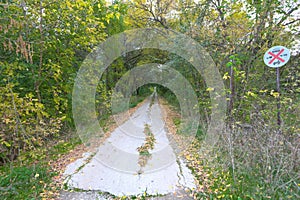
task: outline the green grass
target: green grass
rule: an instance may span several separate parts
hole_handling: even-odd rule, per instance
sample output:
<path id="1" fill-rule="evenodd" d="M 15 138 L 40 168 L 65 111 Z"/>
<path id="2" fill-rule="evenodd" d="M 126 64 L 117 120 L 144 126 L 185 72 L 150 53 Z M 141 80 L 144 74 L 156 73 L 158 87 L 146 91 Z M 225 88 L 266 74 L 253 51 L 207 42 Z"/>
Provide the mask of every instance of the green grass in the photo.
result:
<path id="1" fill-rule="evenodd" d="M 255 166 L 249 167 L 241 166 L 236 166 L 235 170 L 229 165 L 224 165 L 225 161 L 223 157 L 227 154 L 223 152 L 216 152 L 214 151 L 205 155 L 205 157 L 199 156 L 197 149 L 201 148 L 197 145 L 202 145 L 199 140 L 193 148 L 194 150 L 191 157 L 193 157 L 193 162 L 189 163 L 189 166 L 200 184 L 209 185 L 207 190 L 197 193 L 197 199 L 209 199 L 213 200 L 216 199 L 237 200 L 276 199 L 299 199 L 300 193 L 300 187 L 299 180 L 291 179 L 292 174 L 281 174 L 277 182 L 272 181 L 270 178 L 270 174 L 266 174 L 262 173 L 263 167 L 258 164 Z M 203 170 L 200 174 L 197 170 L 202 168 Z"/>
<path id="2" fill-rule="evenodd" d="M 73 149 L 78 145 L 82 143 L 80 139 L 81 138 L 75 137 L 73 138 L 72 138 L 67 141 L 62 141 L 53 146 L 50 150 L 49 148 L 49 154 L 50 158 L 48 159 L 54 160 L 61 156 L 62 154 L 66 154 L 67 153 L 71 150 Z"/>
<path id="3" fill-rule="evenodd" d="M 144 151 L 139 152 L 140 155 L 143 156 L 150 156 L 152 154 L 148 153 L 150 152 L 146 150 Z"/>
<path id="4" fill-rule="evenodd" d="M 176 127 L 179 128 L 180 122 L 181 124 L 181 119 L 179 118 L 173 118 L 173 122 Z"/>
<path id="5" fill-rule="evenodd" d="M 40 199 L 40 193 L 42 193 L 44 189 L 45 183 L 51 182 L 51 178 L 54 173 L 48 172 L 47 168 L 37 165 L 35 166 L 22 166 L 10 168 L 4 167 L 1 168 L 0 186 L 1 187 L 0 194 L 2 200 L 29 199 Z"/>
<path id="6" fill-rule="evenodd" d="M 50 169 L 48 163 L 50 161 L 54 161 L 62 155 L 67 153 L 76 146 L 81 143 L 80 139 L 77 137 L 68 137 L 61 140 L 52 146 L 48 147 L 40 147 L 36 149 L 22 153 L 20 155 L 17 160 L 0 167 L 0 199 L 3 200 L 27 199 L 25 200 L 41 199 L 40 194 L 46 191 L 53 190 L 50 185 L 52 182 L 52 177 L 57 174 Z"/>
<path id="7" fill-rule="evenodd" d="M 135 107 L 145 99 L 148 95 L 144 95 L 142 96 L 132 96 L 130 100 L 130 104 L 129 107 L 131 108 Z"/>
<path id="8" fill-rule="evenodd" d="M 253 171 L 248 170 L 243 173 L 237 173 L 234 181 L 231 171 L 222 169 L 211 169 L 209 170 L 214 171 L 216 175 L 210 177 L 214 183 L 210 188 L 212 192 L 206 193 L 199 193 L 197 198 L 201 198 L 205 197 L 209 199 L 224 199 L 241 200 L 264 199 L 298 199 L 299 195 L 299 189 L 297 189 L 293 183 L 287 184 L 286 187 L 280 188 L 276 190 L 271 190 L 270 184 L 266 183 L 264 178 L 259 176 Z"/>
<path id="9" fill-rule="evenodd" d="M 180 111 L 180 106 L 179 102 L 177 98 L 170 90 L 164 91 L 158 90 L 159 97 L 160 96 L 161 96 L 165 99 L 167 100 L 168 104 L 172 106 L 176 111 Z"/>

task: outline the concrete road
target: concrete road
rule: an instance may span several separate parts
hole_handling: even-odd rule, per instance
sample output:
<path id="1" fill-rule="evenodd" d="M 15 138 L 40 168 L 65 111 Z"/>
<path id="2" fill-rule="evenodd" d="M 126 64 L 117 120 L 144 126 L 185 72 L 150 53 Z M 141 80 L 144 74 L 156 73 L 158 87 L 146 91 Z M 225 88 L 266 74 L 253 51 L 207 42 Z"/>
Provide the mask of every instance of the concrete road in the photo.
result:
<path id="1" fill-rule="evenodd" d="M 162 113 L 155 94 L 152 97 L 131 115 L 130 119 L 118 127 L 102 145 L 98 147 L 97 152 L 93 154 L 87 152 L 84 157 L 67 166 L 64 176 L 66 183 L 70 189 L 75 189 L 85 191 L 97 191 L 106 192 L 118 196 L 140 195 L 146 193 L 150 195 L 166 195 L 187 188 L 195 188 L 194 177 L 181 159 L 176 156 L 169 142 L 165 128 Z M 154 148 L 149 150 L 146 164 L 142 166 L 139 162 L 141 156 L 138 148 L 146 144 L 147 138 L 144 130 L 147 123 L 155 139 Z"/>

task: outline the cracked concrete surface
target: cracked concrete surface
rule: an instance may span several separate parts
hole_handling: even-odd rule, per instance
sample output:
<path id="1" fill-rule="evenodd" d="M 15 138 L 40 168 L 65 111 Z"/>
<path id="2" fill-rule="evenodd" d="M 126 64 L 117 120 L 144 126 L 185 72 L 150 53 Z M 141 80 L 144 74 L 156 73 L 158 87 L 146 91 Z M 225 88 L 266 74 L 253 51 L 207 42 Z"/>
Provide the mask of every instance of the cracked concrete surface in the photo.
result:
<path id="1" fill-rule="evenodd" d="M 95 155 L 88 153 L 82 158 L 69 165 L 64 174 L 66 178 L 66 183 L 70 189 L 77 189 L 87 191 L 96 191 L 107 192 L 116 196 L 131 195 L 139 195 L 145 192 L 150 195 L 155 195 L 159 194 L 163 195 L 172 193 L 183 188 L 195 188 L 194 178 L 190 171 L 182 160 L 176 156 L 169 142 L 164 126 L 164 122 L 160 108 L 156 98 L 152 106 L 149 100 L 144 104 L 131 116 L 129 120 L 124 123 L 112 132 L 110 137 L 105 141 L 103 145 L 99 146 Z M 155 137 L 155 144 L 153 149 L 149 151 L 151 155 L 147 163 L 139 173 L 140 167 L 138 163 L 139 155 L 137 148 L 143 145 L 146 137 L 144 133 L 145 124 L 149 125 L 152 133 Z M 91 198 L 98 199 L 95 196 Z"/>

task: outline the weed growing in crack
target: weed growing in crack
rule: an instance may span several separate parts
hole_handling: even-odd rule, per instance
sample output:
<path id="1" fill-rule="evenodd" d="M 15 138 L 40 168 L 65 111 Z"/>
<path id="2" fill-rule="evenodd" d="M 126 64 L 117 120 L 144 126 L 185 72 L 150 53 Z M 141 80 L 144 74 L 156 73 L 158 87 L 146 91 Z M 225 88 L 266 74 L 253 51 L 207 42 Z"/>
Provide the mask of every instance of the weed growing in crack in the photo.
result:
<path id="1" fill-rule="evenodd" d="M 140 157 L 139 155 L 139 159 L 138 164 L 139 164 L 141 168 L 146 166 L 146 165 L 148 161 L 151 157 L 151 155 L 149 151 L 150 150 L 154 149 L 155 139 L 155 138 L 152 132 L 151 131 L 150 126 L 147 124 L 145 124 L 145 127 L 144 132 L 146 136 L 146 138 L 145 143 L 141 146 L 136 149 L 138 150 Z M 143 173 L 140 171 L 141 173 L 139 173 L 139 174 Z"/>

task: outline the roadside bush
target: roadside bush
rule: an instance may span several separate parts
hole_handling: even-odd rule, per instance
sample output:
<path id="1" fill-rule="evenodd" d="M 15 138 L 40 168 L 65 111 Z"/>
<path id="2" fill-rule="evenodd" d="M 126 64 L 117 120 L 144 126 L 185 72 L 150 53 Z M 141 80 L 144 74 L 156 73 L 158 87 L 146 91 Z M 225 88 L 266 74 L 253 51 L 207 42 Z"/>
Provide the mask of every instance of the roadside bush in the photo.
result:
<path id="1" fill-rule="evenodd" d="M 251 128 L 246 127 L 237 126 L 230 130 L 228 130 L 221 136 L 219 141 L 212 151 L 210 151 L 206 157 L 207 161 L 205 169 L 207 174 L 211 174 L 208 181 L 210 186 L 210 192 L 198 194 L 213 199 L 217 198 L 220 199 L 300 199 L 300 153 L 299 142 L 300 138 L 299 134 L 280 134 L 277 129 L 271 128 L 265 122 L 257 120 Z"/>
<path id="2" fill-rule="evenodd" d="M 29 93 L 24 97 L 20 97 L 19 94 L 13 91 L 14 84 L 9 83 L 5 86 L 0 88 L 0 165 L 16 159 L 21 152 L 33 149 L 39 146 L 43 146 L 47 141 L 46 139 L 57 135 L 62 127 L 62 118 L 58 118 L 54 119 L 50 117 L 45 110 L 44 105 L 34 98 L 34 96 Z M 33 157 L 36 155 L 30 155 Z"/>

